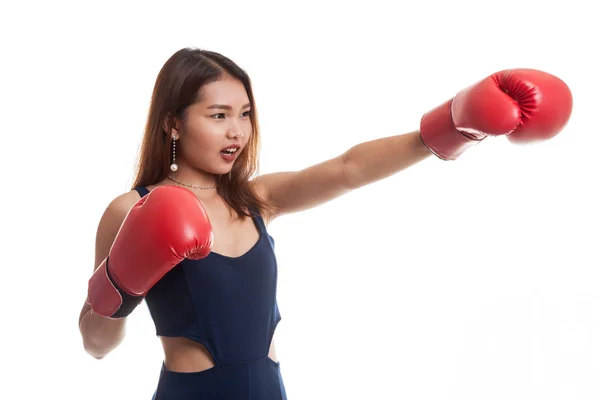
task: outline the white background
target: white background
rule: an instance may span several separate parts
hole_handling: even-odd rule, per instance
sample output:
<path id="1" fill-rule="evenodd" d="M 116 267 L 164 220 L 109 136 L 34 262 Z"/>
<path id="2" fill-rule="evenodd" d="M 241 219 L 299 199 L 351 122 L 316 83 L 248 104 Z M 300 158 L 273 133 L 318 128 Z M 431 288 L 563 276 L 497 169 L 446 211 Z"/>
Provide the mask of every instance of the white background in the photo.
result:
<path id="1" fill-rule="evenodd" d="M 357 2 L 115 2 L 5 2 L 1 7 L 1 108 L 3 125 L 2 246 L 2 392 L 9 398 L 150 399 L 155 388 L 163 355 L 145 304 L 131 316 L 126 339 L 118 349 L 99 362 L 82 349 L 77 321 L 93 266 L 95 230 L 108 201 L 129 189 L 155 75 L 170 55 L 186 45 L 219 51 L 239 63 L 252 76 L 263 137 L 261 173 L 302 168 L 338 155 L 359 142 L 418 129 L 421 115 L 468 85 L 500 69 L 522 67 L 542 69 L 560 77 L 570 85 L 574 98 L 573 118 L 562 134 L 547 142 L 525 146 L 511 145 L 505 138 L 489 139 L 453 163 L 431 158 L 403 172 L 317 208 L 278 220 L 271 225 L 280 267 L 278 298 L 283 318 L 274 337 L 289 399 L 579 399 L 599 399 L 600 349 L 599 239 L 598 149 L 599 81 L 596 37 L 600 37 L 596 16 L 582 1 L 414 1 L 404 5 L 374 0 Z"/>

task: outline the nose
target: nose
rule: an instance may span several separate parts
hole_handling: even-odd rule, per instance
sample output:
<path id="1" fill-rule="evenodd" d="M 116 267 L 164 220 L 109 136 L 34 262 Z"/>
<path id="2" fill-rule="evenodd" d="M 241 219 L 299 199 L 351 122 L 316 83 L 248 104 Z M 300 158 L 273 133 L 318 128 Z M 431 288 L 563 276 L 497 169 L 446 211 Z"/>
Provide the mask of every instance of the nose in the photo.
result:
<path id="1" fill-rule="evenodd" d="M 240 139 L 244 137 L 244 133 L 242 128 L 239 122 L 235 121 L 233 121 L 230 126 L 227 132 L 227 137 L 230 139 Z"/>

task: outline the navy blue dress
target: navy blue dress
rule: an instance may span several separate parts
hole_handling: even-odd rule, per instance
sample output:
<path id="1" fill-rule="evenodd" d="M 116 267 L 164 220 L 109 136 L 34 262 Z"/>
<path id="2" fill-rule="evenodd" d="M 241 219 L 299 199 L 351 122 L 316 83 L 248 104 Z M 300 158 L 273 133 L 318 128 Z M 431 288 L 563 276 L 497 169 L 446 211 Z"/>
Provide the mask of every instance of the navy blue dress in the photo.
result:
<path id="1" fill-rule="evenodd" d="M 161 279 L 147 294 L 145 299 L 159 336 L 188 338 L 204 345 L 213 358 L 215 365 L 209 369 L 198 372 L 177 372 L 168 370 L 163 362 L 154 400 L 196 400 L 205 399 L 250 400 L 287 400 L 279 364 L 268 356 L 271 341 L 277 325 L 281 318 L 276 300 L 277 278 L 277 267 L 273 239 L 268 233 L 260 213 L 253 211 L 252 218 L 259 232 L 259 240 L 249 251 L 239 257 L 230 257 L 212 252 L 205 258 L 200 260 L 185 259 Z M 134 188 L 142 197 L 150 192 L 144 187 Z"/>

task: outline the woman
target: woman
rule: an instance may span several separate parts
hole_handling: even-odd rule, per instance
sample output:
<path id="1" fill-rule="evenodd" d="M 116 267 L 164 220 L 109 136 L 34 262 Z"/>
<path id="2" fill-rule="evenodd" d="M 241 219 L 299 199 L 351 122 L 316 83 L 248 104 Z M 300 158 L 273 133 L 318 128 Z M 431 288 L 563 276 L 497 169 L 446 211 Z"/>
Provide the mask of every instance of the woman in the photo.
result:
<path id="1" fill-rule="evenodd" d="M 215 52 L 186 48 L 175 53 L 163 66 L 156 81 L 141 151 L 138 174 L 132 190 L 115 198 L 107 207 L 97 229 L 95 270 L 89 282 L 88 298 L 82 308 L 79 321 L 84 347 L 89 354 L 101 360 L 123 340 L 126 318 L 145 298 L 163 346 L 165 357 L 154 399 L 286 399 L 286 394 L 272 340 L 280 316 L 276 301 L 277 265 L 267 227 L 276 217 L 314 207 L 350 191 L 389 176 L 433 155 L 451 161 L 487 136 L 506 135 L 513 143 L 548 139 L 559 133 L 570 119 L 573 98 L 566 84 L 556 77 L 537 70 L 506 70 L 487 77 L 421 117 L 420 130 L 356 145 L 338 157 L 299 171 L 277 173 L 254 177 L 258 162 L 259 127 L 249 76 L 231 60 Z"/>

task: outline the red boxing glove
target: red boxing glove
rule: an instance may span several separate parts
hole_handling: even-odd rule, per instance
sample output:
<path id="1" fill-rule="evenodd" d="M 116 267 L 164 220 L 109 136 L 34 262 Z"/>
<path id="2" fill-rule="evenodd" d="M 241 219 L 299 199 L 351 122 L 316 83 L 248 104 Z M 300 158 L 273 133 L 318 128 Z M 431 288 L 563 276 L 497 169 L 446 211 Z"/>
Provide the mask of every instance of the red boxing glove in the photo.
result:
<path id="1" fill-rule="evenodd" d="M 498 72 L 461 91 L 452 99 L 423 115 L 420 126 L 421 137 L 425 145 L 438 157 L 445 160 L 454 160 L 465 151 L 488 136 L 508 135 L 509 140 L 516 143 L 523 143 L 549 139 L 556 135 L 564 128 L 571 116 L 573 101 L 571 91 L 562 80 L 545 72 L 529 69 L 513 69 Z"/>
<path id="2" fill-rule="evenodd" d="M 140 303 L 147 292 L 168 272 L 185 258 L 196 259 L 204 258 L 210 253 L 213 241 L 212 227 L 204 208 L 193 192 L 184 188 L 173 186 L 158 186 L 135 204 L 128 213 L 117 234 L 108 256 L 96 270 L 89 281 L 87 301 L 95 313 L 112 318 L 123 318 L 130 314 Z"/>

